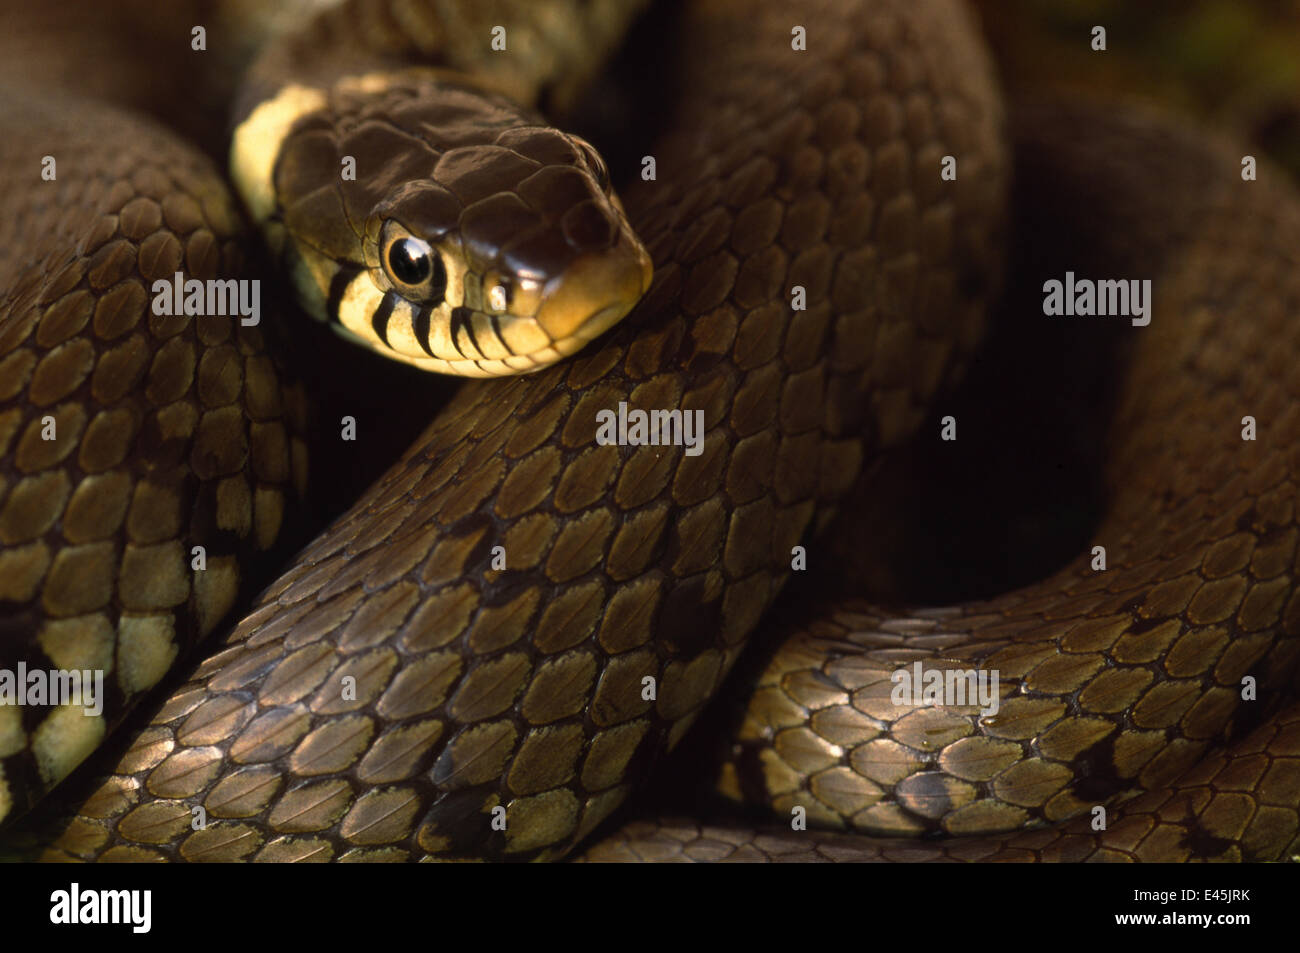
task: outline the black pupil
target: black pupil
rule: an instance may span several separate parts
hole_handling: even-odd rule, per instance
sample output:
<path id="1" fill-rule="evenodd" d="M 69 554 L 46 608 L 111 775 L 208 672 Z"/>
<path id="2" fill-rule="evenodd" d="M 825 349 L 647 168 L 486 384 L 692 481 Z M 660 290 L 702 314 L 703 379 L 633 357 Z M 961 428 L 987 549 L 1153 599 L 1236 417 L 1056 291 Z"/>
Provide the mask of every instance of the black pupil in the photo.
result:
<path id="1" fill-rule="evenodd" d="M 429 277 L 433 268 L 430 250 L 422 243 L 410 238 L 403 238 L 394 242 L 390 247 L 388 256 L 391 272 L 398 281 L 408 285 L 419 285 Z"/>

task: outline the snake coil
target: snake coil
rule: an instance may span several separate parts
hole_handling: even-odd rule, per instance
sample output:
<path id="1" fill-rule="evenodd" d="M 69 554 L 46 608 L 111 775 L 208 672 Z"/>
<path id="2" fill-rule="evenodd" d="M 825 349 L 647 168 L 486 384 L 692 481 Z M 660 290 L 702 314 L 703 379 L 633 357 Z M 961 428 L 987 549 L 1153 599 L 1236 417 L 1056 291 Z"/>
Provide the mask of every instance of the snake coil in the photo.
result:
<path id="1" fill-rule="evenodd" d="M 1279 859 L 1295 851 L 1300 831 L 1300 710 L 1295 703 L 1300 383 L 1291 368 L 1300 302 L 1300 201 L 1272 169 L 1243 183 L 1239 149 L 1142 110 L 1063 100 L 1005 108 L 972 17 L 956 0 L 805 0 L 792 4 L 691 0 L 664 14 L 653 174 L 609 167 L 584 139 L 546 127 L 536 109 L 573 106 L 619 44 L 632 6 L 612 0 L 472 3 L 354 0 L 269 43 L 235 95 L 231 179 L 303 310 L 403 363 L 467 374 L 530 373 L 464 384 L 392 467 L 293 560 L 224 636 L 221 630 L 307 481 L 307 402 L 280 377 L 278 312 L 252 327 L 235 315 L 159 311 L 155 282 L 271 279 L 232 196 L 209 160 L 151 121 L 51 92 L 6 96 L 0 109 L 0 169 L 28 183 L 35 149 L 57 160 L 56 176 L 6 192 L 0 217 L 0 667 L 105 673 L 101 713 L 69 705 L 0 706 L 0 816 L 18 817 L 75 769 L 145 697 L 149 714 L 31 828 L 46 860 L 556 859 L 589 842 L 714 697 L 805 553 L 813 562 L 856 483 L 917 430 L 976 356 L 1001 279 L 1011 161 L 1101 276 L 1151 280 L 1150 325 L 1128 327 L 1104 474 L 1109 505 L 1087 553 L 1042 580 L 1005 595 L 935 611 L 840 600 L 796 624 L 756 671 L 738 732 L 714 778 L 721 796 L 775 817 L 766 828 L 643 815 L 591 845 L 587 859 Z M 996 674 L 995 709 L 895 699 L 898 671 Z M 602 411 L 699 414 L 696 447 L 597 439 Z M 208 634 L 220 639 L 156 700 L 149 693 Z"/>

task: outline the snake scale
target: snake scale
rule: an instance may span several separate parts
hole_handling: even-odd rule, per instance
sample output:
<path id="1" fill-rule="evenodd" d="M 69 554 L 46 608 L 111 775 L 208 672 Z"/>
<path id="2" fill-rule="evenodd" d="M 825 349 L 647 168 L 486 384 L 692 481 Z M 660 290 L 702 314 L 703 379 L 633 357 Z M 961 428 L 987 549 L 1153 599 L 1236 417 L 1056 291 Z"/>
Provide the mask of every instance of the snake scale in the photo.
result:
<path id="1" fill-rule="evenodd" d="M 104 669 L 104 709 L 0 705 L 0 816 L 17 819 L 101 746 L 35 829 L 45 860 L 275 860 L 558 859 L 584 847 L 586 860 L 1282 859 L 1300 844 L 1300 711 L 1295 702 L 1300 384 L 1293 369 L 1300 301 L 1300 200 L 1272 167 L 1243 180 L 1240 148 L 1140 108 L 1082 100 L 1003 103 L 973 18 L 957 0 L 806 0 L 788 4 L 687 0 L 663 15 L 653 176 L 610 167 L 580 139 L 545 128 L 532 110 L 571 106 L 616 49 L 632 7 L 614 0 L 476 3 L 352 1 L 269 43 L 234 96 L 234 181 L 271 251 L 263 254 L 214 163 L 153 122 L 53 90 L 6 92 L 0 117 L 0 164 L 7 182 L 0 219 L 0 668 Z M 1150 326 L 1127 327 L 1104 468 L 1107 508 L 1085 555 L 1015 592 L 941 609 L 884 608 L 851 595 L 808 608 L 727 693 L 743 715 L 712 782 L 757 823 L 641 814 L 618 829 L 616 810 L 679 742 L 723 684 L 805 553 L 814 567 L 861 475 L 911 437 L 977 354 L 1001 280 L 1013 163 L 1098 275 L 1153 281 Z M 225 314 L 158 314 L 148 292 L 159 279 L 272 279 L 268 259 L 283 266 L 306 312 L 408 362 L 469 373 L 535 372 L 464 384 L 396 463 L 285 568 L 225 632 L 303 486 L 330 476 L 307 468 L 309 402 L 284 373 L 282 313 L 267 305 L 259 327 Z M 999 711 L 894 702 L 890 674 L 915 663 L 1000 674 Z M 700 451 L 598 441 L 598 412 L 626 406 L 701 413 Z M 291 350 L 309 359 L 318 327 L 294 325 Z M 143 699 L 127 738 L 112 732 Z"/>

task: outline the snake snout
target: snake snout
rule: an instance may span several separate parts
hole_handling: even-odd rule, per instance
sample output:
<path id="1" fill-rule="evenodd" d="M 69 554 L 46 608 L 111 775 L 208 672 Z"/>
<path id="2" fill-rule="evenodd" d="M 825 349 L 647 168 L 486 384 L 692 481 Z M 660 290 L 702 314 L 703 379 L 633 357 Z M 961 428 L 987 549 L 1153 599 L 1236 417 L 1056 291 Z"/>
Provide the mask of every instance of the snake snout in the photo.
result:
<path id="1" fill-rule="evenodd" d="M 561 353 L 571 353 L 615 324 L 628 314 L 649 288 L 653 273 L 650 255 L 638 240 L 627 230 L 622 239 L 610 249 L 578 257 L 559 275 L 546 284 L 536 318 Z"/>

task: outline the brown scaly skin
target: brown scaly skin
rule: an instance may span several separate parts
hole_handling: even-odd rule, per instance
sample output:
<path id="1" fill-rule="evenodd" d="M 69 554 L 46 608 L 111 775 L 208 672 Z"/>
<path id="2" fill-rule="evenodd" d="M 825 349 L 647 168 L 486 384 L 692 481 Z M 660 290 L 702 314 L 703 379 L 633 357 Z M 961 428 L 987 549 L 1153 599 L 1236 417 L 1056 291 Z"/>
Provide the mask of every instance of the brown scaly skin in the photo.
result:
<path id="1" fill-rule="evenodd" d="M 948 860 L 1280 860 L 1300 852 L 1300 707 L 1294 704 L 1300 609 L 1293 581 L 1300 538 L 1294 507 L 1300 459 L 1292 436 L 1300 425 L 1300 385 L 1290 365 L 1300 337 L 1290 317 L 1300 300 L 1300 202 L 1275 169 L 1248 183 L 1238 175 L 1240 152 L 1138 109 L 1057 101 L 1018 107 L 1017 172 L 1036 183 L 1029 195 L 1058 229 L 1082 235 L 1093 274 L 1151 275 L 1157 298 L 1151 324 L 1133 337 L 1109 444 L 1116 449 L 1107 462 L 1108 514 L 1089 544 L 1107 547 L 1108 569 L 1095 573 L 1090 551 L 1040 583 L 988 601 L 907 613 L 850 600 L 787 635 L 757 678 L 718 788 L 729 797 L 789 818 L 796 805 L 824 829 L 867 831 L 876 837 L 742 827 L 720 818 L 712 828 L 679 819 L 638 819 L 586 853 L 589 860 L 897 861 Z M 1002 703 L 997 717 L 981 719 L 974 709 L 895 706 L 890 673 L 917 658 L 936 666 L 1000 671 Z M 1247 413 L 1267 421 L 1271 435 L 1243 442 L 1239 419 Z M 1256 700 L 1242 701 L 1244 676 L 1257 680 Z M 1097 805 L 1109 808 L 1104 832 L 1092 828 Z M 906 841 L 918 835 L 977 835 Z M 1050 274 L 1025 276 L 1035 288 Z"/>
<path id="2" fill-rule="evenodd" d="M 474 386 L 461 394 L 398 466 L 273 586 L 220 652 L 171 698 L 46 854 L 51 859 L 386 859 L 560 856 L 608 815 L 661 751 L 681 737 L 787 576 L 791 546 L 821 525 L 864 462 L 904 437 L 951 366 L 963 361 L 979 329 L 980 277 L 993 274 L 1002 170 L 997 109 L 967 23 L 949 6 L 898 3 L 846 23 L 843 3 L 819 30 L 815 13 L 704 15 L 678 39 L 700 97 L 672 120 L 680 134 L 654 149 L 661 177 L 628 195 L 633 221 L 655 256 L 657 279 L 647 303 L 597 350 L 533 379 Z M 1121 780 L 1105 834 L 1092 833 L 1087 813 L 1057 828 L 932 842 L 637 823 L 592 850 L 592 859 L 1276 859 L 1295 849 L 1299 759 L 1294 706 L 1227 748 L 1216 748 L 1238 705 L 1238 678 L 1258 672 L 1262 709 L 1273 710 L 1294 677 L 1294 451 L 1286 437 L 1239 441 L 1244 412 L 1294 434 L 1296 395 L 1287 380 L 1296 199 L 1269 186 L 1239 206 L 1235 158 L 1149 121 L 1099 120 L 1086 112 L 1036 116 L 1044 159 L 1079 198 L 1081 231 L 1111 248 L 1117 276 L 1146 271 L 1159 287 L 1153 326 L 1132 332 L 1136 352 L 1116 428 L 1111 521 L 1097 533 L 1112 559 L 1107 575 L 1071 568 L 1032 591 L 940 616 L 899 625 L 856 605 L 816 628 L 862 650 L 807 662 L 797 640 L 769 673 L 747 739 L 784 760 L 798 793 L 775 789 L 778 810 L 806 792 L 813 820 L 834 821 L 835 809 L 880 831 L 991 830 L 1084 812 L 1091 803 L 1059 769 L 1105 766 Z M 861 677 L 903 649 L 993 665 L 1029 689 L 976 739 L 972 720 L 940 711 L 882 712 Z M 710 431 L 703 456 L 594 445 L 595 412 L 627 398 L 637 407 L 702 406 Z M 827 44 L 780 76 L 769 69 L 796 19 Z M 945 153 L 961 156 L 956 184 L 928 177 Z M 792 744 L 761 727 L 797 710 L 809 726 L 781 724 Z M 790 313 L 790 285 L 809 288 L 809 311 Z M 830 740 L 854 721 L 876 739 Z M 965 649 L 947 635 L 964 625 L 980 640 Z M 657 677 L 658 700 L 640 701 L 643 675 Z M 880 761 L 858 756 L 878 740 L 894 746 Z M 509 568 L 491 571 L 491 546 L 504 545 Z M 490 830 L 490 809 L 506 807 L 507 831 Z M 191 830 L 194 805 L 208 811 L 207 830 Z M 1152 740 L 1171 744 L 1161 755 L 1132 752 Z M 1030 758 L 995 770 L 1009 747 Z M 340 692 L 342 676 L 356 677 L 355 699 Z M 1129 801 L 1129 777 L 1152 789 Z M 908 776 L 883 779 L 902 760 Z"/>
<path id="3" fill-rule="evenodd" d="M 534 376 L 465 389 L 403 460 L 276 583 L 218 653 L 176 692 L 49 852 L 52 857 L 288 858 L 559 857 L 606 818 L 665 748 L 678 740 L 719 683 L 790 570 L 791 548 L 820 522 L 869 456 L 905 437 L 951 366 L 977 341 L 997 244 L 1004 173 L 999 107 L 970 24 L 955 5 L 904 3 L 851 12 L 849 30 L 828 28 L 846 14 L 842 4 L 811 4 L 800 16 L 824 45 L 816 56 L 791 51 L 789 12 L 704 11 L 675 38 L 693 94 L 670 124 L 676 135 L 655 148 L 659 177 L 626 195 L 633 223 L 656 259 L 656 281 L 644 305 L 597 350 Z M 686 458 L 680 448 L 596 446 L 596 413 L 626 399 L 634 407 L 703 409 L 708 430 L 703 455 Z M 950 153 L 963 155 L 963 177 L 954 184 L 916 175 Z M 808 309 L 790 310 L 791 286 L 806 287 Z M 505 546 L 507 570 L 491 570 L 492 546 Z M 207 830 L 191 829 L 192 806 L 206 808 Z M 493 831 L 491 809 L 505 806 L 507 831 Z M 657 678 L 657 700 L 641 700 L 644 677 Z M 342 696 L 347 675 L 356 678 L 355 698 Z"/>
<path id="4" fill-rule="evenodd" d="M 579 859 L 588 862 L 1017 862 L 1152 862 L 1296 860 L 1300 845 L 1296 832 L 1297 778 L 1300 774 L 1300 707 L 1293 706 L 1228 749 L 1213 752 L 1174 785 L 1154 789 L 1111 809 L 1104 833 L 1094 830 L 1091 815 L 1053 826 L 1001 836 L 957 837 L 933 840 L 881 838 L 814 829 L 794 833 L 788 826 L 751 827 L 720 817 L 712 824 L 695 819 L 670 817 L 632 821 L 591 846 Z"/>
<path id="5" fill-rule="evenodd" d="M 284 513 L 294 443 L 274 364 L 264 349 L 261 331 L 229 317 L 158 316 L 151 312 L 152 283 L 181 269 L 194 278 L 250 278 L 241 250 L 249 239 L 215 170 L 151 123 L 108 112 L 68 120 L 69 103 L 6 94 L 0 112 L 0 165 L 23 171 L 25 187 L 5 191 L 0 216 L 0 667 L 103 669 L 106 698 L 102 717 L 37 706 L 0 706 L 0 818 L 23 811 L 68 773 L 197 640 L 213 631 L 235 603 L 247 559 L 276 540 Z M 35 161 L 44 153 L 55 157 L 57 180 L 42 183 Z M 116 137 L 130 137 L 139 154 L 100 149 Z M 37 150 L 21 145 L 34 123 L 43 130 Z M 194 546 L 206 548 L 206 571 L 191 570 Z M 54 419 L 54 440 L 42 439 L 46 415 Z"/>

